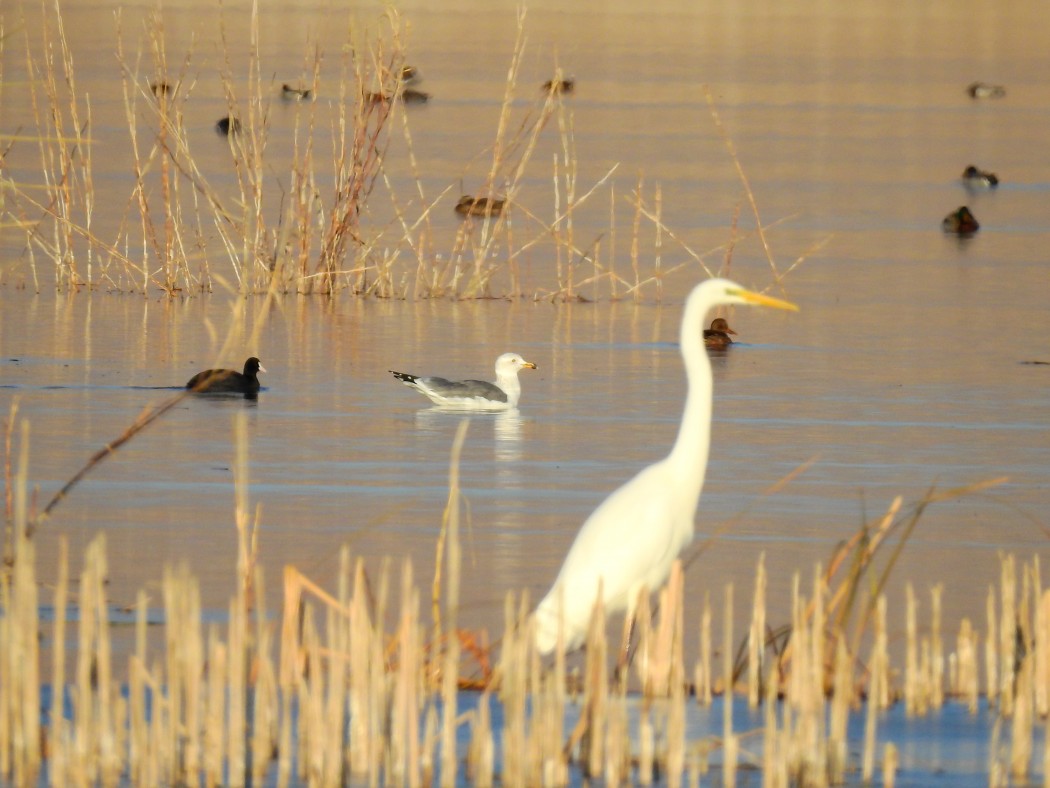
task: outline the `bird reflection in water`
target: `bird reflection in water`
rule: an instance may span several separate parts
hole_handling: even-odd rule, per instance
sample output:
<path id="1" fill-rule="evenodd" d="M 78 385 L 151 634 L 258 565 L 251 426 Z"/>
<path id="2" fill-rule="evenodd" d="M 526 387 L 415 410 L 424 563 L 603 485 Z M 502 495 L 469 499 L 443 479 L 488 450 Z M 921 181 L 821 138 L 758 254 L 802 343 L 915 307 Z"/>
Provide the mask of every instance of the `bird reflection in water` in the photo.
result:
<path id="1" fill-rule="evenodd" d="M 522 420 L 520 410 L 515 408 L 497 412 L 471 412 L 457 411 L 438 406 L 417 410 L 415 420 L 417 428 L 423 431 L 434 432 L 445 432 L 450 424 L 457 423 L 464 417 L 470 419 L 472 430 L 483 428 L 486 423 L 491 423 L 493 428 L 493 442 L 495 459 L 501 463 L 521 460 L 521 436 Z"/>
<path id="2" fill-rule="evenodd" d="M 521 443 L 521 433 L 522 421 L 520 412 L 516 407 L 496 414 L 493 420 L 494 424 L 494 436 L 495 456 L 498 461 L 518 461 L 522 458 Z"/>

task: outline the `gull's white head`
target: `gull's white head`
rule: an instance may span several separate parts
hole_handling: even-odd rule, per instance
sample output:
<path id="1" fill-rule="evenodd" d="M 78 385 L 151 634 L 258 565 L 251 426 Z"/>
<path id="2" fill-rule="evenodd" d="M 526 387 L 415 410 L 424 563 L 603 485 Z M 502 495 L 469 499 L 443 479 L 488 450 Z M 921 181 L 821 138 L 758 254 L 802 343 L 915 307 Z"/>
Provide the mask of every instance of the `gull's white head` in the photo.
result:
<path id="1" fill-rule="evenodd" d="M 519 370 L 523 368 L 536 369 L 536 364 L 526 361 L 522 356 L 516 353 L 504 353 L 496 359 L 495 369 L 497 377 L 503 377 L 509 375 L 516 375 Z"/>

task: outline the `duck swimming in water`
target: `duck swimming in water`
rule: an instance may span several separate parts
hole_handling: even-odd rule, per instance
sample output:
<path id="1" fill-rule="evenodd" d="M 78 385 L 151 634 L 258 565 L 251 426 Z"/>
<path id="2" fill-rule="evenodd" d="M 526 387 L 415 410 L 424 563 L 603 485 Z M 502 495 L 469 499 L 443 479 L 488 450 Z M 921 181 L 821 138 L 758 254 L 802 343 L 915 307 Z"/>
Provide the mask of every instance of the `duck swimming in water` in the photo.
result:
<path id="1" fill-rule="evenodd" d="M 228 136 L 238 134 L 241 129 L 241 122 L 235 117 L 229 115 L 218 120 L 215 125 L 216 132 L 223 136 Z"/>
<path id="2" fill-rule="evenodd" d="M 977 81 L 972 83 L 967 87 L 966 91 L 969 96 L 974 99 L 997 98 L 1002 98 L 1007 94 L 1004 86 L 985 83 Z"/>
<path id="3" fill-rule="evenodd" d="M 295 87 L 287 83 L 283 83 L 281 90 L 281 94 L 282 98 L 288 101 L 300 101 L 309 100 L 312 96 L 312 90 L 308 88 Z"/>
<path id="4" fill-rule="evenodd" d="M 738 334 L 729 325 L 726 319 L 722 318 L 715 318 L 707 329 L 704 329 L 703 335 L 705 347 L 712 349 L 724 349 L 733 342 L 730 336 Z"/>
<path id="5" fill-rule="evenodd" d="M 965 185 L 969 188 L 995 188 L 999 182 L 997 175 L 991 172 L 981 170 L 974 165 L 970 165 L 964 171 L 962 177 Z"/>
<path id="6" fill-rule="evenodd" d="M 400 100 L 406 104 L 422 104 L 428 102 L 430 98 L 430 94 L 424 91 L 409 88 L 398 91 L 394 95 L 378 92 L 365 93 L 365 100 L 370 103 L 390 103 L 396 99 Z"/>
<path id="7" fill-rule="evenodd" d="M 487 197 L 473 197 L 466 195 L 459 199 L 454 208 L 455 212 L 463 216 L 499 216 L 507 200 Z"/>
<path id="8" fill-rule="evenodd" d="M 542 86 L 543 91 L 547 93 L 567 94 L 573 92 L 575 87 L 575 78 L 572 77 L 564 79 L 554 79 L 546 81 Z"/>
<path id="9" fill-rule="evenodd" d="M 942 229 L 946 232 L 961 235 L 968 235 L 972 234 L 978 230 L 980 226 L 978 222 L 967 206 L 963 206 L 946 216 L 942 222 Z"/>

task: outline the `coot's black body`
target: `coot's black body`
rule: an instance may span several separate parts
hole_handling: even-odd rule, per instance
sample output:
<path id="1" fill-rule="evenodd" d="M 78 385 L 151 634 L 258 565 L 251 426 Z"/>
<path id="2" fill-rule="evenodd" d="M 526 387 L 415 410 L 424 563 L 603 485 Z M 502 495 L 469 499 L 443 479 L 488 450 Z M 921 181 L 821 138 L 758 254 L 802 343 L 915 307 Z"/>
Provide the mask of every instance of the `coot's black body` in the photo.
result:
<path id="1" fill-rule="evenodd" d="M 186 389 L 199 393 L 211 394 L 216 393 L 236 393 L 251 397 L 256 396 L 260 389 L 260 383 L 257 376 L 259 371 L 266 372 L 257 357 L 251 357 L 246 360 L 242 372 L 226 369 L 213 369 L 200 372 L 193 376 L 186 384 Z"/>

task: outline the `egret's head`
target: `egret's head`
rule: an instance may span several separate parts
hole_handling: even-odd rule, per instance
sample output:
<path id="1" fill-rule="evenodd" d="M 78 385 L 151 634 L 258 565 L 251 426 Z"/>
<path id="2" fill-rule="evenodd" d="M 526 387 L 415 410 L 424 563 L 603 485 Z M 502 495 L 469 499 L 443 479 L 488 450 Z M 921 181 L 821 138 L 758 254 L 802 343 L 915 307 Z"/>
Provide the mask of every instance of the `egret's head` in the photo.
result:
<path id="1" fill-rule="evenodd" d="M 697 291 L 704 293 L 709 300 L 708 306 L 739 304 L 764 306 L 793 311 L 798 311 L 799 307 L 793 303 L 749 290 L 731 280 L 723 279 L 711 279 L 698 286 Z"/>

